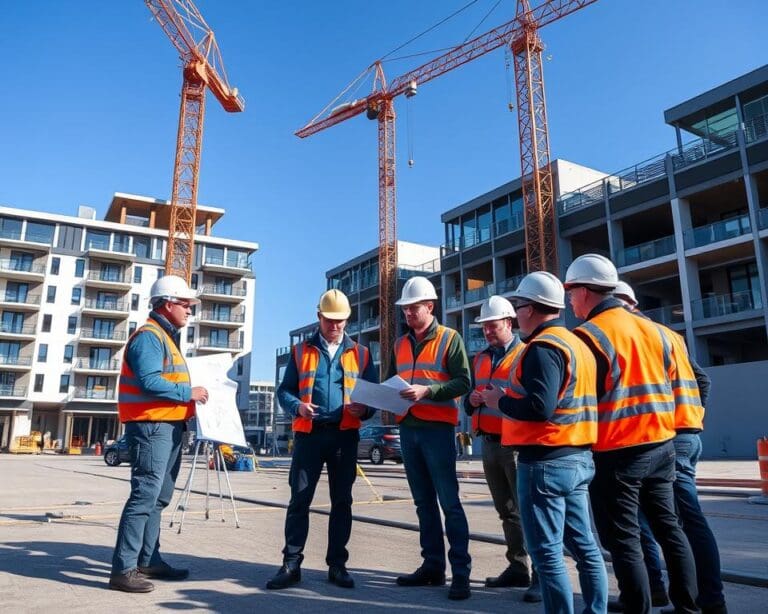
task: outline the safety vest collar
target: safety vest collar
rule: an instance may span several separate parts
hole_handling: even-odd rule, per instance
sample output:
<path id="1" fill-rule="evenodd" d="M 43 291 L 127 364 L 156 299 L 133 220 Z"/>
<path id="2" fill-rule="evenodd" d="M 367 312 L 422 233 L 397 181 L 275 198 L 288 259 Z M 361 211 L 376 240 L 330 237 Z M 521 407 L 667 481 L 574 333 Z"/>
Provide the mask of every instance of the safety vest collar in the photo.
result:
<path id="1" fill-rule="evenodd" d="M 324 349 L 323 344 L 321 339 L 321 335 L 318 329 L 307 341 L 307 343 L 322 351 Z M 346 332 L 343 335 L 342 342 L 339 351 L 343 351 L 354 347 L 355 343 L 349 336 Z"/>
<path id="2" fill-rule="evenodd" d="M 608 310 L 616 308 L 625 309 L 624 303 L 613 297 L 608 297 L 602 301 L 591 310 L 586 319 L 587 321 Z"/>
<path id="3" fill-rule="evenodd" d="M 556 327 L 560 327 L 565 328 L 565 321 L 561 318 L 556 318 L 542 323 L 529 335 L 521 339 L 523 343 L 524 342 L 527 344 L 531 343 L 538 335 L 543 333 L 547 328 Z"/>

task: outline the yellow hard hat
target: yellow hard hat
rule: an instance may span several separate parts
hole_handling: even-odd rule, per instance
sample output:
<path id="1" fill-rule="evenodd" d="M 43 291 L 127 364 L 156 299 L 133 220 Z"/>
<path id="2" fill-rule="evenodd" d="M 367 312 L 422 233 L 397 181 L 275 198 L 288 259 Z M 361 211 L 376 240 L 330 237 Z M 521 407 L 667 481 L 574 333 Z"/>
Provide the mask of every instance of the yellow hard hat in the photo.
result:
<path id="1" fill-rule="evenodd" d="M 344 293 L 336 289 L 332 289 L 325 292 L 320 298 L 318 306 L 318 310 L 320 314 L 327 318 L 337 320 L 344 320 L 348 319 L 351 313 L 351 308 L 348 299 Z"/>

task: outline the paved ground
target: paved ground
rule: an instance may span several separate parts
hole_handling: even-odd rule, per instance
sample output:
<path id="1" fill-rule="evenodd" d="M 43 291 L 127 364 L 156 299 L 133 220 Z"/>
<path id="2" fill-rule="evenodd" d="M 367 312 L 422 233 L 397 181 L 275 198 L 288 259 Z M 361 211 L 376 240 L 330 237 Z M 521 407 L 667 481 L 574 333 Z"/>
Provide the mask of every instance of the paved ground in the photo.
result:
<path id="1" fill-rule="evenodd" d="M 204 495 L 192 493 L 182 533 L 164 523 L 162 542 L 168 561 L 192 568 L 191 579 L 181 583 L 158 582 L 155 592 L 137 596 L 105 590 L 120 509 L 128 492 L 129 467 L 108 468 L 99 458 L 83 457 L 1 455 L 0 466 L 0 612 L 46 612 L 75 609 L 81 612 L 125 612 L 181 610 L 199 612 L 277 612 L 299 607 L 303 612 L 322 612 L 340 607 L 349 612 L 372 612 L 399 609 L 415 611 L 499 612 L 503 611 L 538 612 L 540 607 L 521 602 L 521 589 L 484 589 L 482 580 L 504 568 L 499 525 L 484 482 L 474 477 L 481 468 L 478 461 L 462 462 L 462 495 L 473 535 L 472 599 L 458 603 L 447 601 L 445 588 L 400 588 L 394 585 L 395 575 L 413 570 L 420 562 L 415 513 L 400 466 L 388 463 L 382 467 L 363 465 L 371 485 L 359 478 L 355 486 L 355 514 L 349 566 L 357 581 L 357 589 L 346 590 L 327 584 L 325 560 L 327 486 L 319 485 L 301 587 L 279 592 L 262 589 L 279 564 L 287 486 L 287 460 L 265 461 L 257 472 L 231 474 L 241 528 L 235 529 L 231 503 L 225 502 L 223 520 L 219 498 L 210 499 L 210 519 L 206 520 Z M 718 487 L 701 498 L 717 536 L 728 577 L 740 581 L 727 583 L 727 596 L 732 614 L 765 612 L 768 588 L 746 585 L 745 580 L 768 586 L 768 530 L 768 506 L 748 504 L 745 490 Z M 699 475 L 727 479 L 753 479 L 758 475 L 755 461 L 703 462 Z M 206 471 L 197 473 L 193 489 L 205 493 Z M 179 485 L 187 478 L 190 460 L 186 458 Z M 211 475 L 210 491 L 218 494 L 216 475 Z M 569 560 L 572 580 L 578 594 L 576 572 Z"/>

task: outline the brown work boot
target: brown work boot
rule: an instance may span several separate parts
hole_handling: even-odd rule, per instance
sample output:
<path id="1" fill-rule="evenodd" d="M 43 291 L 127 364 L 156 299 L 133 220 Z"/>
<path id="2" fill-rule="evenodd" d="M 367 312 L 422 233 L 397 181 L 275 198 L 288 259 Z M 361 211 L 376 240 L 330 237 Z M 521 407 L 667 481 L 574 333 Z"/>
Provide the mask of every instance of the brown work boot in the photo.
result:
<path id="1" fill-rule="evenodd" d="M 162 562 L 156 565 L 146 567 L 140 566 L 138 568 L 139 573 L 144 576 L 155 579 L 176 580 L 181 580 L 186 579 L 189 575 L 189 569 L 175 568 L 165 562 Z"/>
<path id="2" fill-rule="evenodd" d="M 131 593 L 147 593 L 153 591 L 155 587 L 153 584 L 141 576 L 137 569 L 133 569 L 123 574 L 111 574 L 109 582 L 109 588 L 113 590 L 118 590 Z"/>

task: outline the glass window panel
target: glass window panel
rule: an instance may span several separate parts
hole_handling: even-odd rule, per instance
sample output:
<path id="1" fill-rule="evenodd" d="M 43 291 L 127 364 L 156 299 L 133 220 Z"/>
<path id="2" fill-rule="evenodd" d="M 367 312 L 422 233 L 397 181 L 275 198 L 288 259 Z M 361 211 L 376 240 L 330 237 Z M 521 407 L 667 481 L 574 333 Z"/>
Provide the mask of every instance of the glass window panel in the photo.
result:
<path id="1" fill-rule="evenodd" d="M 55 229 L 55 225 L 28 221 L 25 238 L 28 241 L 39 243 L 52 244 Z"/>
<path id="2" fill-rule="evenodd" d="M 92 230 L 86 230 L 86 244 L 85 246 L 86 250 L 92 249 L 109 250 L 109 241 L 110 237 L 109 233 Z"/>

